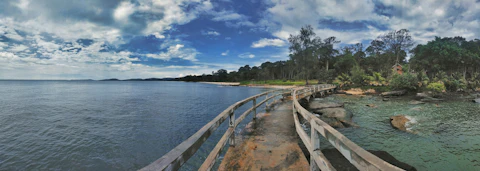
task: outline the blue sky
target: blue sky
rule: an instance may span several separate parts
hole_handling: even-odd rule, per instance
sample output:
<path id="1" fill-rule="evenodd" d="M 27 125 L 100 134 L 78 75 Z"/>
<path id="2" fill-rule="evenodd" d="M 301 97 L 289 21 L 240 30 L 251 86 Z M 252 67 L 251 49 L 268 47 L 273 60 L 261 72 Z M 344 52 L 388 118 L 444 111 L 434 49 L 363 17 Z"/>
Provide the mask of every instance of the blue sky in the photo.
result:
<path id="1" fill-rule="evenodd" d="M 266 61 L 288 60 L 288 35 L 297 33 L 301 26 L 309 24 L 313 26 L 318 36 L 324 38 L 335 36 L 342 42 L 339 46 L 363 42 L 367 48 L 369 41 L 390 30 L 406 28 L 410 30 L 416 43 L 424 43 L 436 36 L 461 36 L 471 39 L 480 38 L 480 4 L 479 0 L 441 1 L 376 0 L 340 1 L 314 0 L 297 1 L 287 0 L 99 0 L 68 1 L 62 0 L 1 0 L 0 5 L 0 79 L 82 79 L 125 78 L 176 77 L 192 74 L 210 73 L 222 68 L 232 71 L 244 65 L 258 65 Z"/>

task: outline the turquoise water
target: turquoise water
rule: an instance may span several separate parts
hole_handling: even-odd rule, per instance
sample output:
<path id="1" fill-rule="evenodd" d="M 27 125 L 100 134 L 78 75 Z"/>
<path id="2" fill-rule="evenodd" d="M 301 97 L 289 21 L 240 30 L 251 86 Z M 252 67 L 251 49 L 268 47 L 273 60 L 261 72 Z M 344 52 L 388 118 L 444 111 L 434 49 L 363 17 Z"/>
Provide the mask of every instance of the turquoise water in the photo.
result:
<path id="1" fill-rule="evenodd" d="M 480 170 L 480 105 L 467 101 L 447 101 L 436 104 L 432 103 L 413 105 L 409 105 L 410 98 L 393 99 L 389 101 L 382 101 L 381 97 L 371 96 L 366 96 L 362 97 L 356 96 L 333 95 L 324 100 L 345 102 L 345 108 L 354 114 L 353 121 L 361 127 L 357 128 L 351 128 L 337 129 L 351 140 L 365 149 L 372 150 L 382 150 L 388 152 L 401 161 L 405 162 L 417 168 L 417 170 Z M 389 122 L 389 117 L 400 114 L 410 116 L 414 121 L 410 124 L 412 133 L 403 132 L 392 128 Z M 322 142 L 322 148 L 333 148 L 326 142 Z M 365 106 L 368 104 L 375 104 L 378 108 L 372 108 Z"/>
<path id="2" fill-rule="evenodd" d="M 268 89 L 241 87 L 221 87 L 214 85 L 195 83 L 171 82 L 155 82 L 113 81 L 109 82 L 93 81 L 0 81 L 0 170 L 136 170 L 149 164 L 164 155 L 190 136 L 225 109 L 232 104 L 247 97 L 266 91 Z M 225 122 L 209 139 L 196 154 L 184 165 L 183 170 L 196 170 L 226 130 Z M 248 104 L 237 111 L 242 112 L 252 105 Z"/>

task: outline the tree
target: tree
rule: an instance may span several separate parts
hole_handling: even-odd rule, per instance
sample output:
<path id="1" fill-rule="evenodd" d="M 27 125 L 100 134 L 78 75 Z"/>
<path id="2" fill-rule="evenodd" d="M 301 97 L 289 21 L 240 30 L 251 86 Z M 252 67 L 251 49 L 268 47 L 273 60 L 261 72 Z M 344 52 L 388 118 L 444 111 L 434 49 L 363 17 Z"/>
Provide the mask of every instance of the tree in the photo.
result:
<path id="1" fill-rule="evenodd" d="M 410 34 L 409 35 L 409 30 L 405 29 L 402 29 L 398 30 L 392 31 L 384 35 L 378 37 L 384 44 L 386 49 L 394 54 L 396 59 L 395 63 L 401 63 L 399 62 L 404 60 L 405 59 L 400 60 L 399 54 L 400 56 L 402 51 L 406 52 L 407 51 L 412 47 L 414 43 L 412 38 Z"/>
<path id="2" fill-rule="evenodd" d="M 301 70 L 307 85 L 308 85 L 308 81 L 310 74 L 309 69 L 313 68 L 316 61 L 316 58 L 314 54 L 315 48 L 322 40 L 314 35 L 316 35 L 313 30 L 313 26 L 308 25 L 301 28 L 299 35 L 291 35 L 288 39 L 290 45 L 289 49 L 291 54 L 290 55 L 291 61 L 292 59 L 300 70 Z"/>

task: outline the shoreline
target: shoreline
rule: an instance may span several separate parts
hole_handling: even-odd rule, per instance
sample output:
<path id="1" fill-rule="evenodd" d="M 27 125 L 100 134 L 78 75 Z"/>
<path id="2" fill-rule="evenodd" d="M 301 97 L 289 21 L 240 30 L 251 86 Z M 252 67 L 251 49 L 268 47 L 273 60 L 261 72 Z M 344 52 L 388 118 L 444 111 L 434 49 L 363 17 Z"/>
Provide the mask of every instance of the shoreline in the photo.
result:
<path id="1" fill-rule="evenodd" d="M 224 86 L 240 86 L 251 87 L 266 88 L 270 88 L 285 89 L 294 88 L 299 86 L 291 85 L 278 85 L 260 84 L 255 84 L 241 85 L 241 83 L 239 82 L 197 82 L 199 83 L 210 84 Z"/>

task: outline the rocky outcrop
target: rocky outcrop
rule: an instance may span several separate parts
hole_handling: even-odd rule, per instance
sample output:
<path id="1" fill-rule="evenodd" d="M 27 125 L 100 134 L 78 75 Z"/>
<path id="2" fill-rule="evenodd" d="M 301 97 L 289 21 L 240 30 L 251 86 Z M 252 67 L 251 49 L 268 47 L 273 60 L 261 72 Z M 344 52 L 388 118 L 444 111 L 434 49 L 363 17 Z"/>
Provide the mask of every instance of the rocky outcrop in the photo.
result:
<path id="1" fill-rule="evenodd" d="M 406 123 L 410 121 L 405 115 L 399 115 L 395 116 L 391 116 L 390 118 L 390 121 L 391 125 L 395 128 L 403 131 L 407 131 L 406 124 Z"/>
<path id="2" fill-rule="evenodd" d="M 472 100 L 474 103 L 480 103 L 480 98 Z"/>
<path id="3" fill-rule="evenodd" d="M 416 98 L 417 99 L 418 99 L 422 102 L 434 102 L 443 101 L 443 99 L 435 98 L 426 93 L 417 93 Z"/>
<path id="4" fill-rule="evenodd" d="M 320 116 L 319 118 L 330 125 L 331 126 L 335 128 L 340 128 L 356 126 L 358 126 L 352 122 L 353 113 L 349 112 L 343 108 L 323 108 L 325 109 L 317 110 L 317 111 Z"/>
<path id="5" fill-rule="evenodd" d="M 381 96 L 401 96 L 407 93 L 407 91 L 405 90 L 401 90 L 397 91 L 393 91 L 381 93 Z"/>
<path id="6" fill-rule="evenodd" d="M 408 103 L 412 105 L 425 104 L 425 102 L 413 100 Z"/>
<path id="7" fill-rule="evenodd" d="M 436 102 L 443 101 L 443 99 L 433 98 L 434 97 L 430 97 L 428 98 L 424 98 L 420 100 L 423 102 Z"/>
<path id="8" fill-rule="evenodd" d="M 374 104 L 368 104 L 365 106 L 373 108 L 376 108 L 379 107 Z"/>
<path id="9" fill-rule="evenodd" d="M 309 107 L 310 111 L 314 112 L 315 113 L 319 113 L 319 109 L 320 110 L 328 108 L 340 108 L 344 106 L 344 103 L 327 102 L 323 102 L 314 100 L 315 101 L 313 101 L 309 103 Z"/>

